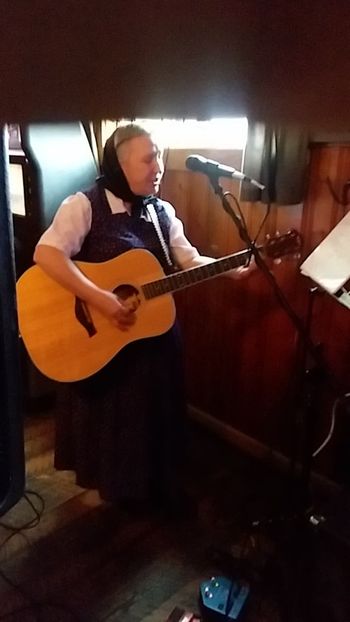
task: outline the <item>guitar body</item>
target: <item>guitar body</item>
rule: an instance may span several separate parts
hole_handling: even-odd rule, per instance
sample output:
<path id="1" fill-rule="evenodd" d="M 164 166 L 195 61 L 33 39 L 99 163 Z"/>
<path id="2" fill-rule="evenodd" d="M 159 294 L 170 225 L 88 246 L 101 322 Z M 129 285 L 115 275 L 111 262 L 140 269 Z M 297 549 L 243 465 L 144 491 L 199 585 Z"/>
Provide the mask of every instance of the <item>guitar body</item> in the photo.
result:
<path id="1" fill-rule="evenodd" d="M 136 323 L 125 331 L 121 331 L 96 310 L 77 300 L 75 296 L 54 281 L 39 266 L 33 266 L 22 275 L 17 283 L 18 312 L 20 333 L 32 361 L 43 374 L 55 380 L 67 382 L 79 380 L 90 376 L 98 371 L 114 357 L 122 348 L 132 341 L 165 333 L 175 322 L 175 304 L 171 294 L 166 294 L 146 300 L 141 289 L 141 285 L 163 278 L 164 274 L 162 267 L 154 256 L 146 250 L 131 250 L 114 259 L 100 263 L 75 262 L 80 270 L 99 287 L 115 292 L 136 308 Z"/>

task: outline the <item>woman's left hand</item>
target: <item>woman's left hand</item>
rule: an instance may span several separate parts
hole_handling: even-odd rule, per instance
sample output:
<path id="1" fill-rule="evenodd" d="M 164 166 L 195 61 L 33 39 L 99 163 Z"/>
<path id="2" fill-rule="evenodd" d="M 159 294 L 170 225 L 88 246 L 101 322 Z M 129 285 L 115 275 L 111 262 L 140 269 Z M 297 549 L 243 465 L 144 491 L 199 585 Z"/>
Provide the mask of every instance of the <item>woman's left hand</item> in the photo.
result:
<path id="1" fill-rule="evenodd" d="M 242 266 L 236 269 L 232 270 L 227 273 L 228 274 L 226 275 L 235 280 L 239 280 L 247 277 L 254 273 L 255 273 L 257 267 L 255 261 L 254 257 L 253 256 L 250 260 L 249 264 L 246 266 Z"/>

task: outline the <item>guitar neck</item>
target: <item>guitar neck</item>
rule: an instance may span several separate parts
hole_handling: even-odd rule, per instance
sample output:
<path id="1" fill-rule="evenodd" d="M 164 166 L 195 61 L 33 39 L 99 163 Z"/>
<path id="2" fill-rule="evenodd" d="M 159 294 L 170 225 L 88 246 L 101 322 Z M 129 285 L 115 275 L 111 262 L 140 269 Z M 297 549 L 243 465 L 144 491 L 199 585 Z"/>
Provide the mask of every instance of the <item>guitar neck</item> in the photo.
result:
<path id="1" fill-rule="evenodd" d="M 232 255 L 221 258 L 210 263 L 193 268 L 187 269 L 143 285 L 142 290 L 146 299 L 151 299 L 164 294 L 170 294 L 178 290 L 184 289 L 197 283 L 217 277 L 217 276 L 235 268 L 245 265 L 248 258 L 251 253 L 249 250 L 244 250 Z"/>

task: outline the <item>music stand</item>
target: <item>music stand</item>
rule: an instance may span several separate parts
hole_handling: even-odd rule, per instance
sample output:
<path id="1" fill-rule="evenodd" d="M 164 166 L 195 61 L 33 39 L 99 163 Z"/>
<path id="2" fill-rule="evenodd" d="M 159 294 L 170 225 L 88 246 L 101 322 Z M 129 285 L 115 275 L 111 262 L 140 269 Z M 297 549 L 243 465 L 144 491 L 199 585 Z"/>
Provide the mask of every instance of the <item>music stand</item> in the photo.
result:
<path id="1" fill-rule="evenodd" d="M 319 286 L 343 305 L 350 309 L 350 293 L 345 286 L 350 277 L 350 211 L 336 226 L 307 258 L 300 267 L 301 273 L 310 278 Z"/>
<path id="2" fill-rule="evenodd" d="M 301 371 L 300 382 L 300 392 L 304 400 L 304 443 L 301 467 L 301 502 L 300 509 L 305 511 L 310 502 L 310 482 L 312 466 L 314 455 L 312 448 L 316 428 L 320 386 L 326 382 L 335 393 L 341 393 L 340 386 L 328 369 L 323 359 L 320 344 L 314 345 L 311 336 L 311 326 L 316 295 L 327 293 L 345 307 L 350 309 L 350 291 L 346 290 L 346 285 L 350 278 L 350 211 L 320 243 L 311 253 L 300 266 L 301 274 L 311 279 L 316 286 L 309 287 L 305 328 L 304 332 L 299 332 L 299 367 Z M 309 512 L 306 512 L 309 521 L 316 526 L 326 519 L 320 514 L 314 514 L 311 507 Z M 313 359 L 309 367 L 309 358 Z"/>
<path id="3" fill-rule="evenodd" d="M 347 288 L 350 277 L 350 211 L 342 219 L 305 260 L 300 267 L 301 274 L 310 278 L 318 286 L 311 289 L 310 292 L 317 292 L 319 286 L 321 289 L 321 293 L 326 293 L 350 310 L 350 292 Z M 313 301 L 309 301 L 309 324 L 311 320 Z M 313 456 L 310 449 L 309 462 L 309 467 L 311 472 L 311 464 Z"/>

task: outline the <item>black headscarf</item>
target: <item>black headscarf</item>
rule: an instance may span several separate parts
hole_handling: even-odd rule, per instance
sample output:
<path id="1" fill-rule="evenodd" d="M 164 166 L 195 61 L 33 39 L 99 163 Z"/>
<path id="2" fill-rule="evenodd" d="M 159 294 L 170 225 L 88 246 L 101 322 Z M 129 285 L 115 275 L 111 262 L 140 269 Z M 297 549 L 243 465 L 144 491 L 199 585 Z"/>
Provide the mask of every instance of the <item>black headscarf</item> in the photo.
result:
<path id="1" fill-rule="evenodd" d="M 134 194 L 131 189 L 118 159 L 114 142 L 115 132 L 108 138 L 105 144 L 101 168 L 102 175 L 98 178 L 98 182 L 105 188 L 109 190 L 117 197 L 131 204 L 132 215 L 140 216 L 144 203 L 145 197 Z"/>

